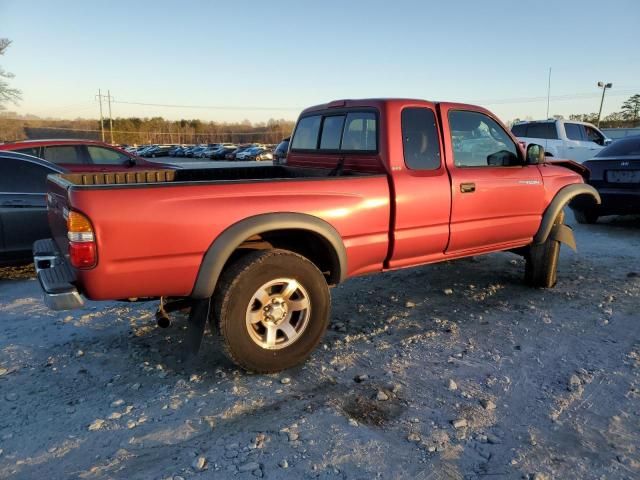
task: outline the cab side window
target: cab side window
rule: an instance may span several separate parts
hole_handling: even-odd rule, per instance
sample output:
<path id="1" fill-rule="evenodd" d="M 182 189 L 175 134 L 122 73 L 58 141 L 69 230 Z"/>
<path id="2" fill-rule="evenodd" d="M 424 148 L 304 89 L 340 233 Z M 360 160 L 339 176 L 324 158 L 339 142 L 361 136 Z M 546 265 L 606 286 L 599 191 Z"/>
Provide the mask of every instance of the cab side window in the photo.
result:
<path id="1" fill-rule="evenodd" d="M 604 138 L 602 134 L 598 131 L 592 127 L 591 127 L 587 125 L 584 126 L 586 135 L 588 140 L 593 142 L 599 145 L 604 146 Z"/>
<path id="2" fill-rule="evenodd" d="M 518 152 L 518 148 L 511 138 L 499 124 L 483 113 L 468 111 L 449 111 L 449 118 L 450 132 L 453 151 L 454 163 L 456 167 L 505 167 L 522 165 Z"/>
<path id="3" fill-rule="evenodd" d="M 43 158 L 55 164 L 83 164 L 84 162 L 80 151 L 78 147 L 74 145 L 62 145 L 58 146 L 52 146 L 44 147 Z"/>
<path id="4" fill-rule="evenodd" d="M 129 160 L 128 156 L 118 151 L 106 148 L 94 146 L 89 146 L 87 147 L 91 162 L 91 163 L 99 165 L 122 165 Z"/>
<path id="5" fill-rule="evenodd" d="M 437 170 L 441 165 L 441 155 L 434 112 L 426 108 L 406 108 L 402 111 L 401 120 L 403 143 L 404 159 L 407 167 L 412 170 Z"/>
<path id="6" fill-rule="evenodd" d="M 565 123 L 565 129 L 567 138 L 571 140 L 582 141 L 584 140 L 583 136 L 583 132 L 582 125 L 578 124 L 569 123 Z"/>

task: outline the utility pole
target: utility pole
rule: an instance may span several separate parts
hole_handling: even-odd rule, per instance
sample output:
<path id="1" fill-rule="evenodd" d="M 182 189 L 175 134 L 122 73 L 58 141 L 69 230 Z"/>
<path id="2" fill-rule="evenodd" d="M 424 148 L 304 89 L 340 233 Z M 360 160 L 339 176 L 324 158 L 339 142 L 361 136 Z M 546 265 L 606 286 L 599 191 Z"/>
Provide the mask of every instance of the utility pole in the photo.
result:
<path id="1" fill-rule="evenodd" d="M 598 87 L 602 88 L 602 93 L 601 102 L 598 115 L 597 126 L 600 127 L 600 121 L 603 105 L 606 89 L 611 88 L 612 88 L 612 83 L 605 83 L 600 81 L 597 85 Z"/>
<path id="2" fill-rule="evenodd" d="M 100 109 L 100 119 L 101 137 L 103 142 L 105 141 L 104 124 L 103 114 L 102 105 L 102 99 L 101 90 L 99 89 L 98 97 Z"/>
<path id="3" fill-rule="evenodd" d="M 108 96 L 107 94 L 108 100 L 108 108 L 109 118 L 110 138 L 111 144 L 114 144 L 113 130 L 113 126 L 111 108 L 111 99 L 110 92 L 108 89 Z"/>
<path id="4" fill-rule="evenodd" d="M 549 116 L 550 102 L 551 80 L 551 67 L 549 67 L 548 83 L 548 87 L 547 106 L 547 112 L 546 117 L 548 120 Z"/>

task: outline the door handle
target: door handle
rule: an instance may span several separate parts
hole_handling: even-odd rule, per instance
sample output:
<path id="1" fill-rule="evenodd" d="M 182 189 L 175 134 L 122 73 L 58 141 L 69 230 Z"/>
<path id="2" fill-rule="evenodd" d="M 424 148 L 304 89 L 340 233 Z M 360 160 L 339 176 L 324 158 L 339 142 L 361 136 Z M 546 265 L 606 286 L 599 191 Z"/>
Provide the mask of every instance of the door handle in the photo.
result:
<path id="1" fill-rule="evenodd" d="M 460 191 L 463 193 L 468 193 L 475 192 L 476 187 L 475 183 L 461 183 L 460 186 Z"/>

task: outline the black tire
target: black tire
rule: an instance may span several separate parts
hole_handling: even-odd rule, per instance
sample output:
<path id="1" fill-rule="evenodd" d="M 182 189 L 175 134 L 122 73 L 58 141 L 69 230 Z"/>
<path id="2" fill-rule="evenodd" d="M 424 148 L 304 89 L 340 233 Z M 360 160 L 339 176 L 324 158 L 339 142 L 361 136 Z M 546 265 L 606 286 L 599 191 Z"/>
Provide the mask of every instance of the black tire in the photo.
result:
<path id="1" fill-rule="evenodd" d="M 543 288 L 551 288 L 555 286 L 557 282 L 557 270 L 560 248 L 560 242 L 549 237 L 544 243 L 530 246 L 525 256 L 526 261 L 525 270 L 525 282 L 532 287 Z M 562 210 L 554 221 L 554 225 L 560 224 L 564 223 L 564 213 Z"/>
<path id="2" fill-rule="evenodd" d="M 214 307 L 213 314 L 217 320 L 225 354 L 237 365 L 249 371 L 261 373 L 272 373 L 287 369 L 302 363 L 308 358 L 323 336 L 329 323 L 330 303 L 330 295 L 327 283 L 323 275 L 314 264 L 304 257 L 289 251 L 275 249 L 251 252 L 242 257 L 224 271 L 214 294 Z M 304 329 L 292 344 L 276 350 L 264 348 L 251 338 L 247 324 L 247 312 L 255 292 L 267 283 L 282 278 L 289 278 L 295 280 L 305 289 L 310 301 L 308 320 Z"/>
<path id="3" fill-rule="evenodd" d="M 577 222 L 581 224 L 595 224 L 599 217 L 598 213 L 592 210 L 573 210 L 574 215 Z"/>

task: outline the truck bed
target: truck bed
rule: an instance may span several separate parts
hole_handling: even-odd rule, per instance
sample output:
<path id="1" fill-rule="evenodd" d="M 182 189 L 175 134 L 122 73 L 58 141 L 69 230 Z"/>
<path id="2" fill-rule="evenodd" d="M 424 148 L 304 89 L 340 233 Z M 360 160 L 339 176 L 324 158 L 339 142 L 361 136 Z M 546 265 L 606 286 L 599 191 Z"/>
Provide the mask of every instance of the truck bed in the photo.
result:
<path id="1" fill-rule="evenodd" d="M 312 178 L 316 179 L 327 178 L 335 178 L 331 169 L 322 169 L 279 166 L 259 166 L 257 167 L 243 167 L 212 169 L 192 169 L 176 170 L 164 169 L 126 172 L 96 172 L 63 174 L 53 178 L 59 178 L 62 182 L 75 186 L 124 186 L 150 184 L 183 184 L 193 182 L 221 182 L 296 179 Z M 345 171 L 339 176 L 363 176 L 371 174 L 349 171 Z"/>
<path id="2" fill-rule="evenodd" d="M 49 223 L 55 240 L 61 252 L 68 251 L 66 216 L 71 209 L 80 212 L 90 219 L 95 230 L 98 260 L 96 268 L 77 271 L 78 283 L 86 297 L 97 300 L 133 297 L 190 296 L 205 253 L 220 234 L 238 222 L 261 215 L 277 213 L 304 214 L 322 220 L 335 229 L 344 241 L 349 261 L 347 275 L 352 275 L 381 270 L 388 251 L 390 215 L 391 210 L 388 179 L 385 174 L 344 171 L 338 176 L 332 175 L 332 169 L 282 166 L 248 167 L 211 169 L 81 173 L 49 176 Z"/>

